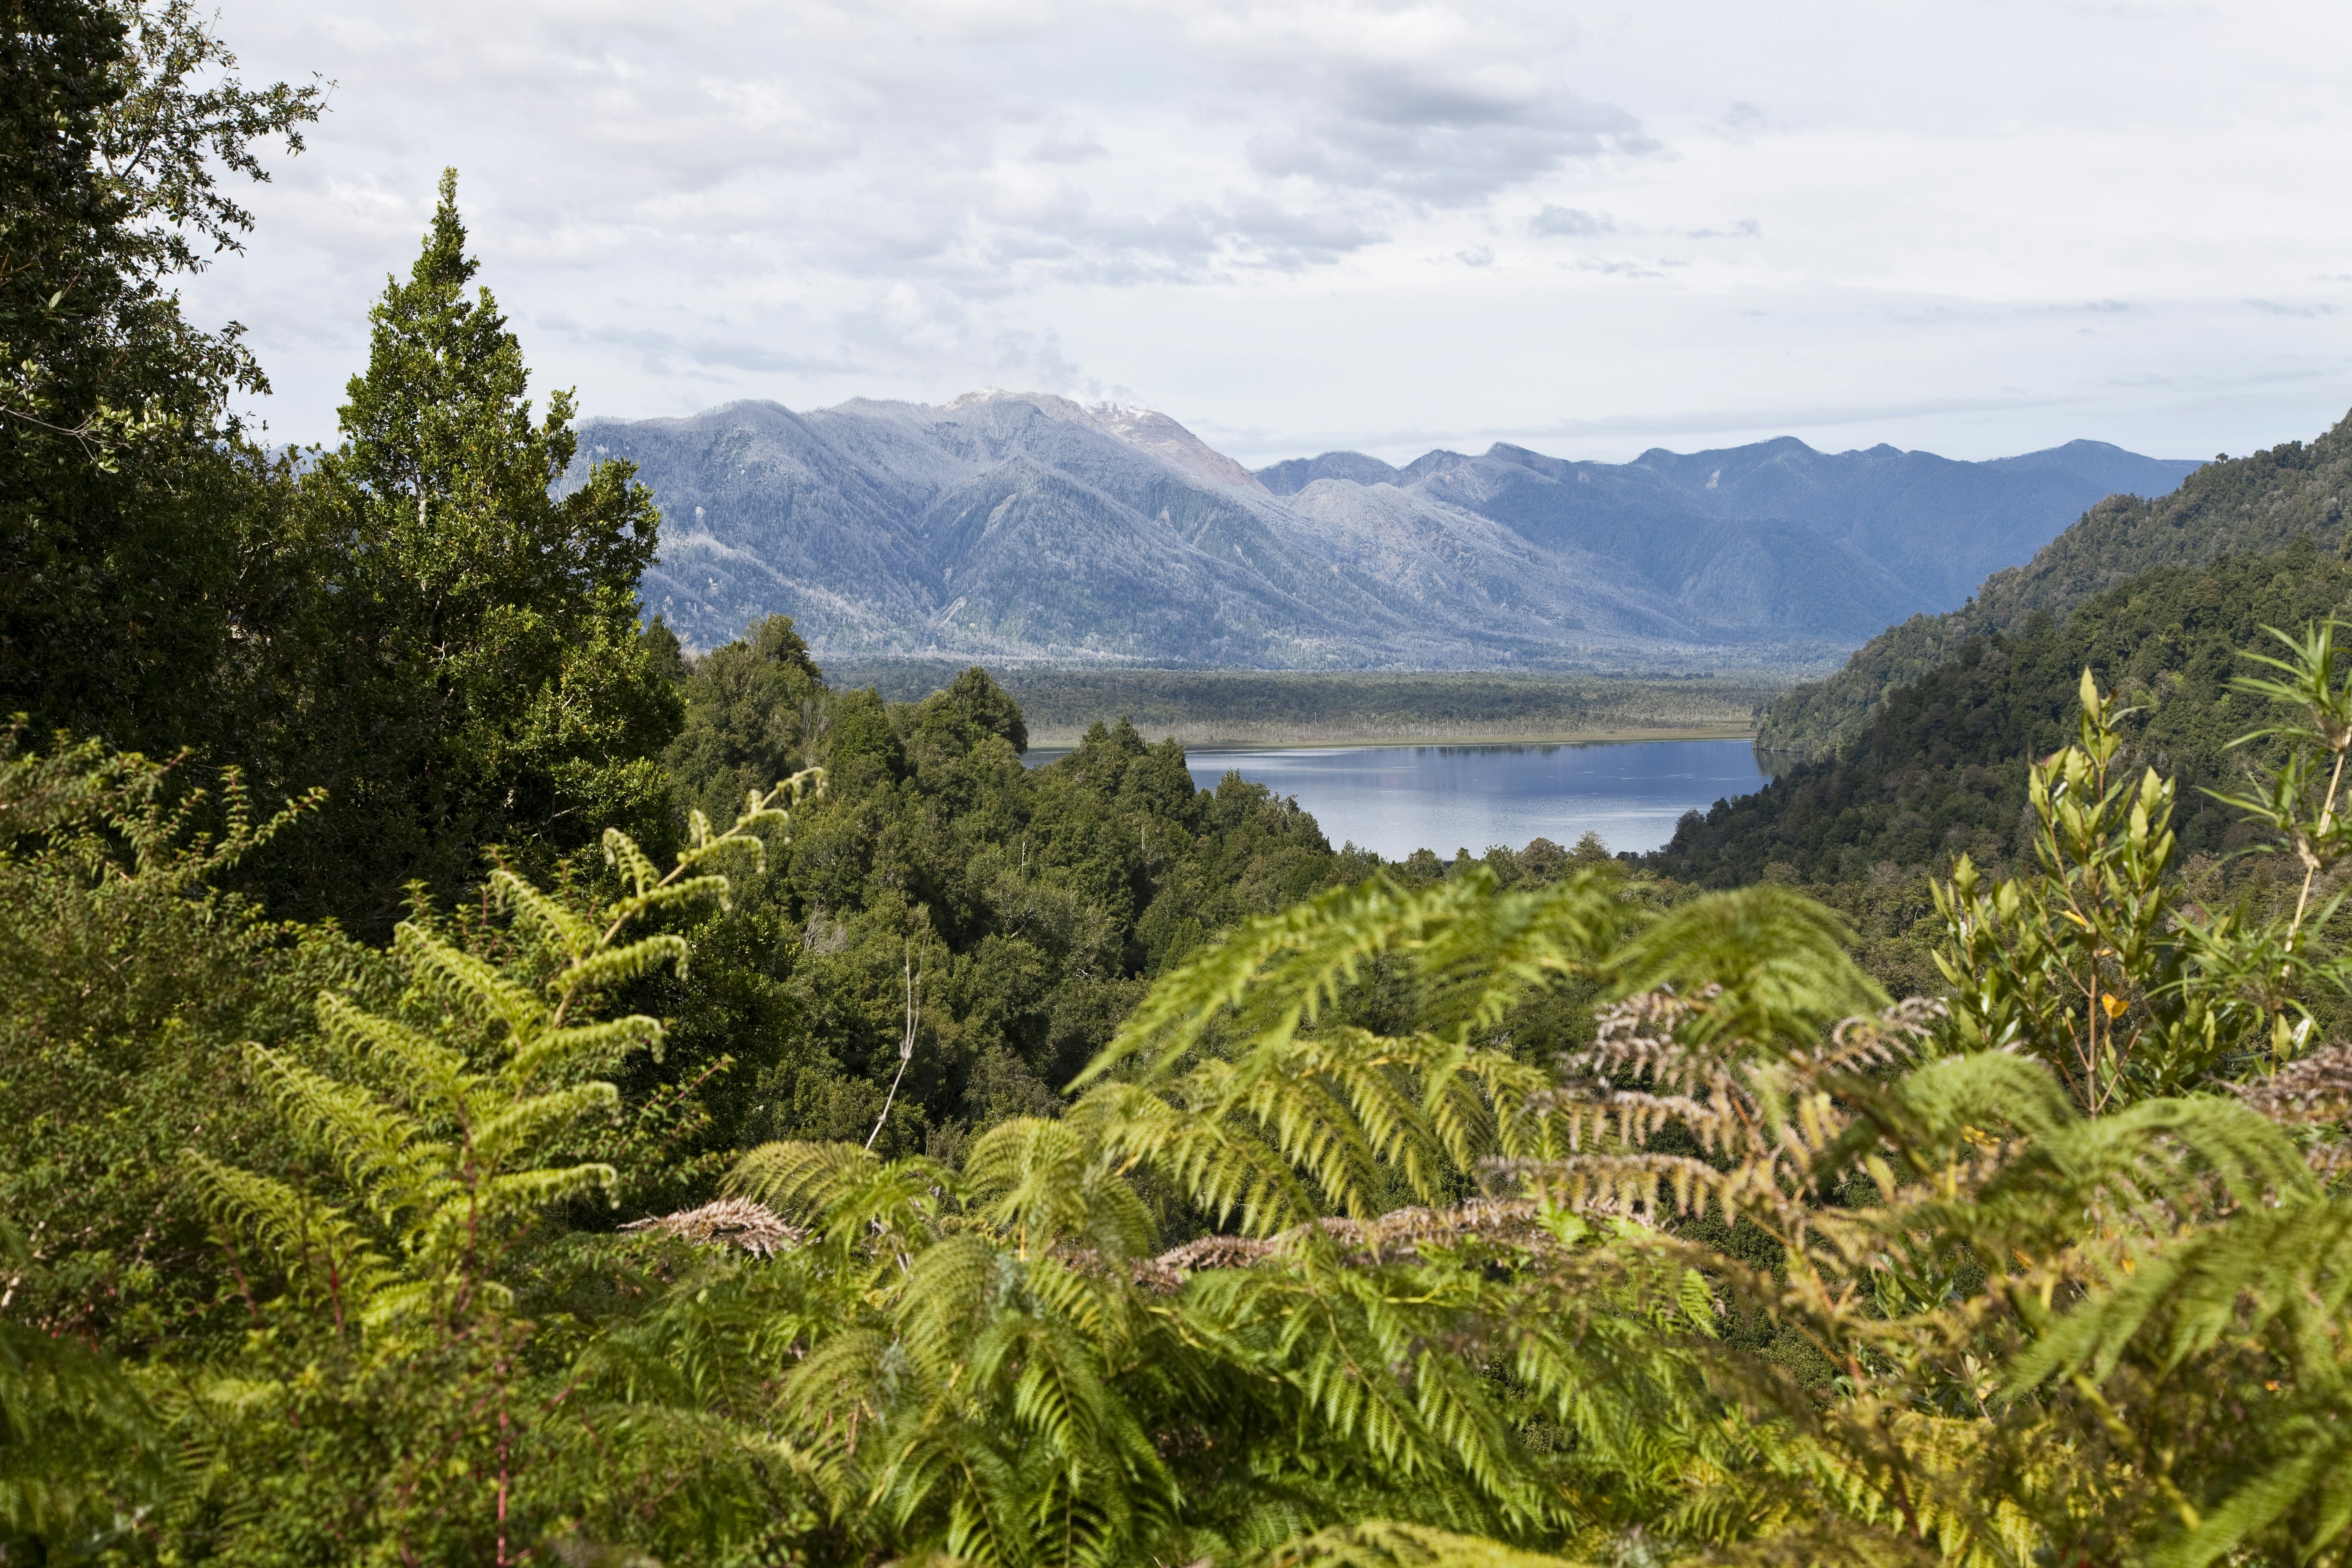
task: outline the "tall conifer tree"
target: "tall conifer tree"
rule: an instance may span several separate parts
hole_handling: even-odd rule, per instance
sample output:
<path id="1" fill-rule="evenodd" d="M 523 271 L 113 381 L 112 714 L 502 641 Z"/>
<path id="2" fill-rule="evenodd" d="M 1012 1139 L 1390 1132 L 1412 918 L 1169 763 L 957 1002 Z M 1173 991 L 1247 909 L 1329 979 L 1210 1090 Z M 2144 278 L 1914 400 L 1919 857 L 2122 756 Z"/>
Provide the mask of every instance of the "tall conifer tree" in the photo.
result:
<path id="1" fill-rule="evenodd" d="M 467 290 L 479 264 L 467 255 L 450 170 L 421 254 L 405 281 L 393 279 L 373 311 L 369 368 L 349 383 L 340 449 L 322 456 L 306 484 L 305 521 L 326 580 L 314 632 L 327 677 L 305 682 L 284 717 L 288 784 L 324 784 L 333 799 L 294 875 L 289 912 L 337 912 L 369 928 L 388 923 L 411 877 L 450 889 L 478 872 L 485 845 L 538 860 L 591 843 L 610 825 L 664 838 L 667 786 L 656 758 L 679 725 L 679 698 L 651 663 L 637 629 L 636 583 L 656 552 L 658 510 L 627 462 L 598 462 L 569 494 L 555 493 L 576 455 L 571 393 L 554 392 L 534 419 L 521 349 L 488 289 Z"/>

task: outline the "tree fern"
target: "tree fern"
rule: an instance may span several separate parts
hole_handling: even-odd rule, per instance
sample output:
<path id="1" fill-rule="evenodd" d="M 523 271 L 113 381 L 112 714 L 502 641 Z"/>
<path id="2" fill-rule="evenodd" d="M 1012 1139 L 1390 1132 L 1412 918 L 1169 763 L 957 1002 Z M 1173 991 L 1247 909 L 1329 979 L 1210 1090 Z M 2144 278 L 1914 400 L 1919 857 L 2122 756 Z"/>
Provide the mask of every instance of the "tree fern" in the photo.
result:
<path id="1" fill-rule="evenodd" d="M 562 1156 L 578 1129 L 618 1109 L 607 1074 L 633 1050 L 659 1048 L 663 1026 L 648 1016 L 598 1017 L 598 999 L 656 967 L 686 963 L 684 942 L 667 932 L 626 939 L 628 926 L 659 912 L 727 894 L 721 865 L 761 854 L 761 832 L 785 825 L 776 802 L 808 786 L 803 777 L 752 801 L 725 834 L 698 817 L 674 867 L 663 873 L 617 831 L 604 844 L 620 895 L 591 910 L 572 910 L 502 868 L 492 873 L 485 896 L 519 933 L 520 960 L 495 963 L 420 921 L 400 927 L 392 955 L 412 987 L 409 1019 L 373 1012 L 333 994 L 319 998 L 321 1048 L 313 1060 L 252 1047 L 251 1074 L 291 1133 L 326 1160 L 333 1179 L 309 1182 L 241 1170 L 193 1152 L 186 1157 L 255 1289 L 255 1318 L 268 1348 L 179 1402 L 205 1468 L 200 1495 L 272 1451 L 301 1458 L 262 1491 L 342 1475 L 345 1491 L 320 1522 L 410 1556 L 476 1553 L 510 1563 L 563 1521 L 564 1476 L 591 1454 L 687 1513 L 743 1518 L 743 1491 L 759 1472 L 735 1421 L 698 1405 L 727 1375 L 648 1377 L 645 1334 L 570 1359 L 521 1309 L 521 1293 L 548 1265 L 549 1217 L 612 1191 L 611 1166 Z M 758 1355 L 717 1331 L 698 1340 L 708 1367 L 741 1369 Z M 691 1480 L 715 1466 L 740 1483 L 732 1494 Z M 266 1301 L 257 1293 L 274 1276 L 286 1294 Z M 324 1345 L 302 1331 L 320 1320 L 330 1330 Z"/>

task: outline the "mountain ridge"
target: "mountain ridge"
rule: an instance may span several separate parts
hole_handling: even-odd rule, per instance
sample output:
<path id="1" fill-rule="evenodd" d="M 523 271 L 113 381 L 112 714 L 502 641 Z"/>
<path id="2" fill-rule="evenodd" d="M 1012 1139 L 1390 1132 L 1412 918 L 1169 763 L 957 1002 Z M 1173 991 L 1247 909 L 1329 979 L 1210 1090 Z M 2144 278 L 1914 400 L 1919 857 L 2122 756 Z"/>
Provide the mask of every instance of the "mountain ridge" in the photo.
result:
<path id="1" fill-rule="evenodd" d="M 1982 561 L 2019 561 L 2105 489 L 2046 452 L 2005 468 L 1911 453 L 1821 454 L 1794 438 L 1697 454 L 1650 451 L 1628 465 L 1569 461 L 1500 442 L 1477 456 L 1436 450 L 1401 468 L 1350 452 L 1249 470 L 1159 411 L 988 388 L 938 405 L 863 398 L 807 413 L 750 400 L 670 420 L 584 419 L 572 484 L 597 458 L 629 458 L 665 510 L 665 538 L 643 594 L 692 647 L 716 647 L 766 613 L 792 614 L 819 657 L 952 657 L 1018 661 L 1278 668 L 1507 668 L 1822 665 L 1909 611 L 1959 603 L 1951 584 Z M 2097 460 L 2161 482 L 2184 466 L 2104 448 Z"/>
<path id="2" fill-rule="evenodd" d="M 1843 756 L 1866 739 L 1877 710 L 1890 694 L 1925 675 L 1977 636 L 2020 630 L 2039 615 L 2062 623 L 2076 606 L 2159 565 L 2201 567 L 2225 555 L 2273 553 L 2306 533 L 2323 549 L 2339 548 L 2347 537 L 2346 505 L 2352 497 L 2352 413 L 2308 445 L 2298 441 L 2201 465 L 2171 495 L 2151 498 L 2110 494 L 2024 562 L 1989 574 L 1965 603 L 1944 614 L 1914 616 L 1874 636 L 1830 677 L 1792 689 L 1768 707 L 1759 726 L 1759 747 L 1811 756 Z"/>

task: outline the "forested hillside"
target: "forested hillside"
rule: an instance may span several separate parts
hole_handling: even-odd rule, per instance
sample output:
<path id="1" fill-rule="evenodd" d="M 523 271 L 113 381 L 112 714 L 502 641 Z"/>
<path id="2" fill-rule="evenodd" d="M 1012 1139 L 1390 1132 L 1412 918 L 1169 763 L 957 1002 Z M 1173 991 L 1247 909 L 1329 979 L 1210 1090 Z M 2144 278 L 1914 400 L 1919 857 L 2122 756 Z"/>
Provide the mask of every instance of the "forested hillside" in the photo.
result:
<path id="1" fill-rule="evenodd" d="M 2231 743 L 2260 725 L 2263 701 L 2230 687 L 2251 668 L 2241 649 L 2280 651 L 2264 626 L 2298 627 L 2344 613 L 2352 603 L 2352 564 L 2304 538 L 2281 553 L 2224 557 L 2204 567 L 2161 566 L 2080 603 L 2063 624 L 2036 613 L 2013 632 L 1988 632 L 1963 639 L 1945 659 L 1887 695 L 1860 745 L 1787 771 L 1759 792 L 1685 820 L 1652 862 L 1667 874 L 1714 887 L 1757 881 L 1775 864 L 1807 880 L 1853 880 L 1885 864 L 1911 870 L 1935 867 L 1965 851 L 1985 865 L 2010 865 L 2027 850 L 2026 763 L 2057 750 L 2074 729 L 2079 681 L 2084 668 L 2135 711 L 2121 722 L 2127 759 L 2177 780 L 2182 795 L 2175 822 L 2184 853 L 2224 856 L 2252 842 L 2254 832 L 2204 791 L 2237 792 L 2251 756 Z"/>
<path id="2" fill-rule="evenodd" d="M 2219 458 L 2199 469 L 2172 495 L 2155 501 L 2121 494 L 2102 501 L 2022 565 L 1991 574 L 1965 606 L 1944 615 L 1916 616 L 1874 637 L 1828 679 L 1799 686 L 1769 706 L 1759 727 L 1759 746 L 1808 754 L 1837 752 L 1854 746 L 1867 731 L 1873 710 L 1883 697 L 1942 661 L 1971 636 L 2016 630 L 2037 612 L 2063 621 L 2083 601 L 2160 565 L 2201 565 L 2222 555 L 2273 552 L 2307 532 L 2323 550 L 2335 550 L 2346 534 L 2345 508 L 2352 491 L 2352 416 L 2307 446 L 2298 440 L 2235 459 Z"/>
<path id="3" fill-rule="evenodd" d="M 1368 875 L 1379 862 L 1365 852 L 1335 853 L 1308 815 L 1231 774 L 1214 793 L 1197 791 L 1174 742 L 1148 745 L 1132 726 L 1095 727 L 1071 754 L 1034 771 L 1019 760 L 1026 734 L 1020 710 L 977 668 L 920 702 L 884 703 L 870 690 L 829 689 L 785 618 L 706 657 L 685 684 L 687 724 L 668 760 L 681 805 L 726 817 L 753 791 L 810 765 L 825 769 L 826 793 L 800 809 L 790 846 L 776 846 L 763 872 L 739 879 L 733 910 L 692 932 L 698 957 L 691 981 L 648 1004 L 678 1020 L 662 1078 L 698 1084 L 720 1147 L 742 1149 L 772 1137 L 875 1138 L 883 1152 L 952 1151 L 969 1132 L 1014 1114 L 1052 1113 L 1062 1089 L 1108 1040 L 1152 977 L 1223 929 Z M 887 1123 L 877 1121 L 907 1040 L 914 1046 Z M 698 1077 L 730 1054 L 734 1066 L 706 1081 Z"/>
<path id="4" fill-rule="evenodd" d="M 468 257 L 451 174 L 413 263 L 379 299 L 332 447 L 270 460 L 228 412 L 259 367 L 182 313 L 174 282 L 248 220 L 218 192 L 322 110 L 316 94 L 243 86 L 210 21 L 179 3 L 0 3 L 0 681 L 25 715 L 0 734 L 0 1563 L 312 1568 L 362 1564 L 1342 1568 L 2315 1563 L 2352 1551 L 2352 1049 L 2339 1040 L 2352 673 L 2332 641 L 2352 567 L 2312 543 L 2158 569 L 2050 617 L 1974 640 L 1887 706 L 1868 751 L 1685 827 L 1661 876 L 1588 840 L 1381 866 L 1239 778 L 1195 789 L 1179 745 L 1110 724 L 1034 770 L 1023 707 L 978 668 L 903 702 L 833 679 L 782 616 L 693 657 L 641 598 L 667 519 L 622 461 L 580 462 L 565 394 L 530 402 L 522 344 Z M 1139 418 L 1116 439 L 1181 450 L 1181 433 Z M 2248 768 L 2227 806 L 2193 787 Z"/>

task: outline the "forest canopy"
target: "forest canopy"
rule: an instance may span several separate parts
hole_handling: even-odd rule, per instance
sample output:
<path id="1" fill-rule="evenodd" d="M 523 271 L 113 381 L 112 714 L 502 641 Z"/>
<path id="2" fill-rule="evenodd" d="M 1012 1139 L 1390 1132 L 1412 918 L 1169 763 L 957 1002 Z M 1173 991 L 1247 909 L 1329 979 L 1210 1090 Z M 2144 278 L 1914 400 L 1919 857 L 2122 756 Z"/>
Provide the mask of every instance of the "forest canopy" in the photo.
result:
<path id="1" fill-rule="evenodd" d="M 2184 538 L 2116 580 L 2067 568 L 2065 612 L 1972 629 L 1868 697 L 1867 739 L 1693 819 L 1646 863 L 1585 838 L 1385 864 L 1237 774 L 1198 788 L 1178 742 L 1109 721 L 1034 766 L 1032 712 L 984 669 L 944 671 L 901 698 L 832 678 L 785 616 L 695 653 L 638 603 L 661 506 L 624 462 L 577 469 L 570 393 L 531 395 L 522 341 L 478 273 L 449 173 L 415 257 L 386 280 L 329 448 L 265 452 L 231 407 L 261 376 L 236 329 L 187 322 L 174 288 L 251 224 L 231 197 L 323 111 L 319 86 L 248 89 L 210 20 L 173 0 L 0 0 L 0 1559 L 117 1563 L 1528 1564 L 2303 1563 L 2352 1557 L 2352 1056 L 2341 1034 L 2352 671 L 2336 640 L 2352 580 L 2318 527 L 2261 533 L 2237 484 L 2326 472 L 2336 447 L 2202 476 L 2171 511 L 2095 512 L 2051 572 L 2107 528 Z"/>

